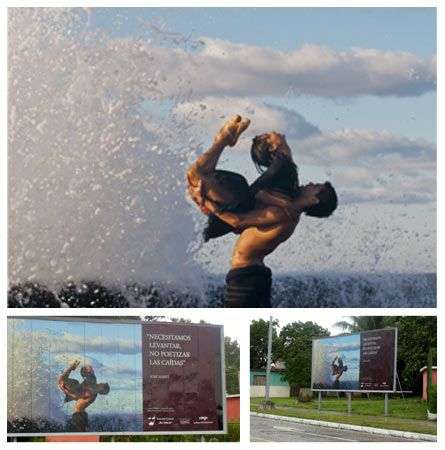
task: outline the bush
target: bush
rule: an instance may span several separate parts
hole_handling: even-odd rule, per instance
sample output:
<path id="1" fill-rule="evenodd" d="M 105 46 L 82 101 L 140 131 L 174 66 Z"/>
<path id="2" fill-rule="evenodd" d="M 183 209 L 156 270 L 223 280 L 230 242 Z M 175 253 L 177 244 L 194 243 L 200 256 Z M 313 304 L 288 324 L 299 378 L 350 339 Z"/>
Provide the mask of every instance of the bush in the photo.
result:
<path id="1" fill-rule="evenodd" d="M 437 385 L 432 385 L 429 387 L 428 394 L 428 410 L 430 413 L 437 414 Z"/>
<path id="2" fill-rule="evenodd" d="M 313 399 L 313 394 L 311 389 L 309 388 L 301 388 L 299 392 L 298 399 L 299 402 L 311 402 Z"/>

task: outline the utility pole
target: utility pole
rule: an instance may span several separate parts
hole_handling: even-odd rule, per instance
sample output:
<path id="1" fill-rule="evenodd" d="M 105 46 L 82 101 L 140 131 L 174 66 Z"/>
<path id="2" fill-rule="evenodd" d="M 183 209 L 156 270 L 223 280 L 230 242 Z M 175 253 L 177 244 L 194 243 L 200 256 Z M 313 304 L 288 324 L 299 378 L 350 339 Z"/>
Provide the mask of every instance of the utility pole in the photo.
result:
<path id="1" fill-rule="evenodd" d="M 269 404 L 270 400 L 270 378 L 271 362 L 272 340 L 272 316 L 270 316 L 268 330 L 268 342 L 267 357 L 266 376 L 265 397 L 266 404 Z"/>
<path id="2" fill-rule="evenodd" d="M 268 330 L 267 356 L 266 374 L 265 393 L 265 398 L 262 404 L 262 409 L 274 409 L 274 403 L 270 399 L 270 379 L 272 352 L 272 343 L 273 329 L 272 316 L 270 316 Z"/>

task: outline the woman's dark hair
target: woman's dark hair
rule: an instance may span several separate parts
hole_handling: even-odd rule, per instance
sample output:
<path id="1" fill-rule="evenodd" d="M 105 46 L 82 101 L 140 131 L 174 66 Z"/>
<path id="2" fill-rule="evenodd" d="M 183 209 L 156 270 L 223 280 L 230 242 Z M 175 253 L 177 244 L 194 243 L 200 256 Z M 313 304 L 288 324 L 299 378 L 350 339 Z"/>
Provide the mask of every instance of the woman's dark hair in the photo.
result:
<path id="1" fill-rule="evenodd" d="M 95 375 L 94 370 L 91 368 L 90 370 L 86 368 L 88 367 L 82 366 L 80 370 L 80 375 L 85 379 L 96 378 Z"/>
<path id="2" fill-rule="evenodd" d="M 338 203 L 338 200 L 336 192 L 333 186 L 328 182 L 326 182 L 323 189 L 317 194 L 317 198 L 319 199 L 319 203 L 305 210 L 306 215 L 313 217 L 322 218 L 329 217 L 337 207 Z"/>
<path id="3" fill-rule="evenodd" d="M 80 392 L 81 388 L 81 385 L 78 380 L 70 378 L 67 378 L 64 383 L 68 390 L 73 391 L 77 393 Z"/>
<path id="4" fill-rule="evenodd" d="M 264 171 L 263 167 L 268 167 L 271 163 L 273 158 L 272 153 L 270 150 L 270 145 L 263 136 L 257 136 L 253 138 L 251 149 L 251 157 L 259 173 L 265 172 Z"/>
<path id="5" fill-rule="evenodd" d="M 213 174 L 207 178 L 205 182 L 206 190 L 211 189 L 216 191 L 220 190 L 224 192 L 224 196 L 228 198 L 228 201 L 223 204 L 218 204 L 220 211 L 246 212 L 254 207 L 255 200 L 252 194 L 247 180 L 241 175 L 234 172 L 223 170 L 216 170 Z"/>
<path id="6" fill-rule="evenodd" d="M 243 176 L 237 173 L 223 170 L 216 170 L 211 176 L 207 178 L 205 183 L 206 189 L 211 189 L 217 192 L 223 191 L 226 202 L 217 204 L 220 211 L 240 213 L 244 213 L 253 209 L 255 204 L 255 197 L 251 190 L 247 181 Z M 208 217 L 208 221 L 203 233 L 204 242 L 224 235 L 234 230 L 231 226 L 211 213 Z"/>

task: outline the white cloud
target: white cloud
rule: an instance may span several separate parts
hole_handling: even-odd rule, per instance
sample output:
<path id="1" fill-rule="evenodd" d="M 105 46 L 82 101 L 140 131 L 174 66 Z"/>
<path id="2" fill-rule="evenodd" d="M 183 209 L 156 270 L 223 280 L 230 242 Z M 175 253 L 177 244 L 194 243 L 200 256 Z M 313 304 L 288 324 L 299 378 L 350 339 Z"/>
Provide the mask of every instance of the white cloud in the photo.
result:
<path id="1" fill-rule="evenodd" d="M 251 125 L 243 136 L 249 139 L 256 135 L 272 130 L 285 133 L 288 138 L 302 139 L 321 132 L 315 125 L 309 123 L 299 112 L 284 107 L 265 103 L 255 99 L 243 97 L 216 97 L 210 96 L 197 101 L 180 102 L 172 111 L 174 117 L 186 123 L 187 128 L 192 127 L 194 134 L 199 133 L 207 139 L 222 126 L 225 120 L 236 114 L 251 118 Z"/>
<path id="2" fill-rule="evenodd" d="M 159 70 L 163 69 L 163 74 L 182 74 L 179 78 L 166 75 L 157 86 L 166 93 L 179 95 L 184 89 L 193 91 L 194 96 L 201 97 L 210 95 L 219 96 L 265 96 L 310 95 L 333 98 L 340 97 L 354 97 L 363 95 L 386 96 L 416 96 L 436 89 L 436 57 L 423 58 L 409 52 L 392 52 L 373 49 L 352 48 L 346 51 L 337 51 L 325 46 L 306 44 L 295 50 L 287 52 L 211 38 L 204 37 L 200 40 L 204 43 L 202 48 L 192 53 L 180 49 L 162 48 L 147 45 L 146 50 Z"/>
<path id="3" fill-rule="evenodd" d="M 424 167 L 431 169 L 435 163 L 436 150 L 434 145 L 422 139 L 411 139 L 401 136 L 397 136 L 387 131 L 380 131 L 357 129 L 344 129 L 333 132 L 320 134 L 312 136 L 298 144 L 302 150 L 302 154 L 307 156 L 308 162 L 328 163 L 333 162 L 353 163 L 359 160 L 364 165 L 375 158 L 384 157 L 396 161 L 398 157 L 402 157 L 397 162 L 404 166 L 407 161 L 415 161 Z"/>
<path id="4" fill-rule="evenodd" d="M 83 336 L 68 333 L 64 333 L 56 339 L 50 337 L 47 339 L 51 339 L 51 351 L 54 353 L 70 353 L 99 352 L 105 354 L 114 354 L 118 353 L 123 354 L 137 354 L 141 352 L 141 343 L 138 341 L 134 341 L 117 338 L 113 339 L 102 337 L 97 337 L 87 336 L 87 340 L 86 342 Z"/>
<path id="5" fill-rule="evenodd" d="M 342 130 L 332 133 L 322 133 L 294 143 L 294 148 L 301 159 L 302 164 L 324 167 L 339 191 L 343 203 L 367 202 L 412 203 L 434 202 L 436 195 L 436 149 L 434 145 L 422 139 L 411 139 L 394 135 L 390 133 L 370 130 Z"/>
<path id="6" fill-rule="evenodd" d="M 86 365 L 91 365 L 96 370 L 100 369 L 104 367 L 104 365 L 96 359 L 82 353 L 70 352 L 65 352 L 61 353 L 53 354 L 54 361 L 64 368 L 68 367 L 71 363 L 77 360 L 81 361 L 81 366 Z"/>

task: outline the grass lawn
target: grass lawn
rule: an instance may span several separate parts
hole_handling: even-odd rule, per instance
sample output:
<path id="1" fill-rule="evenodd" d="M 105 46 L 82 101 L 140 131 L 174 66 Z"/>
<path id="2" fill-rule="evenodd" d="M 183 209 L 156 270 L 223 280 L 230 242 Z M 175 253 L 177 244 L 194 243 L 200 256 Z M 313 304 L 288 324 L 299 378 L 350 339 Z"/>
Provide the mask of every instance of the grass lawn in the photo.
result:
<path id="1" fill-rule="evenodd" d="M 264 411 L 260 408 L 261 398 L 251 398 L 251 410 L 254 411 L 286 416 L 328 421 L 381 428 L 432 434 L 436 434 L 437 430 L 436 423 L 426 420 L 426 403 L 419 398 L 389 398 L 389 415 L 384 418 L 384 405 L 383 396 L 374 396 L 369 400 L 365 398 L 352 398 L 352 415 L 347 415 L 347 398 L 330 398 L 322 400 L 322 410 L 318 411 L 318 401 L 299 403 L 295 398 L 273 398 L 275 409 L 268 411 Z"/>
<path id="2" fill-rule="evenodd" d="M 112 441 L 117 442 L 201 442 L 202 436 L 204 436 L 205 442 L 239 442 L 240 438 L 240 422 L 228 422 L 228 434 L 212 435 L 182 435 L 158 436 L 137 435 L 133 436 L 116 436 L 113 438 L 110 436 L 101 436 L 101 442 L 108 442 Z"/>

